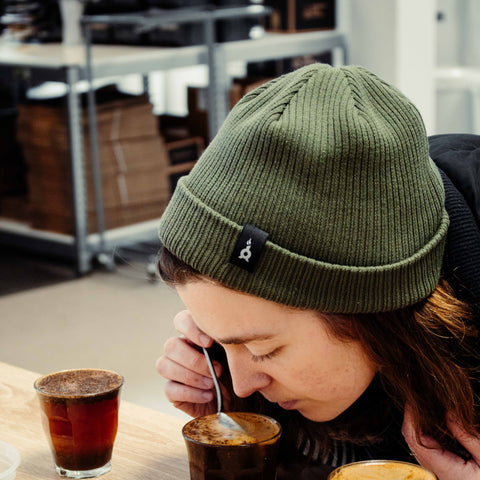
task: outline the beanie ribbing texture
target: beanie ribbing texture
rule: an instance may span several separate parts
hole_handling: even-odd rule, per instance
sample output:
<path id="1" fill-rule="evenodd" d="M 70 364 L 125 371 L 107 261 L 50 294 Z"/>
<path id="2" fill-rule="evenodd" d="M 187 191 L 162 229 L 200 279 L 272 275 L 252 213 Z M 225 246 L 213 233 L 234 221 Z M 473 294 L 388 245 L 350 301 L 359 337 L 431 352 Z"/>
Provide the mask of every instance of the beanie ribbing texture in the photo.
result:
<path id="1" fill-rule="evenodd" d="M 216 136 L 190 173 L 180 179 L 171 200 L 160 221 L 159 238 L 167 249 L 190 266 L 228 287 L 286 305 L 328 312 L 353 313 L 373 313 L 393 310 L 411 305 L 427 297 L 434 289 L 439 279 L 448 221 L 441 178 L 429 156 L 425 129 L 420 114 L 410 101 L 395 88 L 360 66 L 336 67 L 314 63 L 264 84 L 248 94 L 234 107 Z M 254 272 L 245 271 L 229 261 L 244 224 L 252 224 L 269 235 Z"/>

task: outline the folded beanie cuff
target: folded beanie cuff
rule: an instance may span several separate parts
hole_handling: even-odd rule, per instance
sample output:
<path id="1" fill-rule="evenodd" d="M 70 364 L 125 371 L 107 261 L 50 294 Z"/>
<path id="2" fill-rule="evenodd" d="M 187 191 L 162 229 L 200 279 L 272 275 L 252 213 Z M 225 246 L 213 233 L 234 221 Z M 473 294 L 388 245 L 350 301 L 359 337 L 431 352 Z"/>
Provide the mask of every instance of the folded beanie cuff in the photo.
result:
<path id="1" fill-rule="evenodd" d="M 384 265 L 360 266 L 331 264 L 290 251 L 275 243 L 274 239 L 267 240 L 255 270 L 251 273 L 231 263 L 230 258 L 243 225 L 239 225 L 211 208 L 189 191 L 184 181 L 180 179 L 172 199 L 162 217 L 160 225 L 160 237 L 164 246 L 175 255 L 201 273 L 216 280 L 224 286 L 289 306 L 334 313 L 374 313 L 394 310 L 414 304 L 428 296 L 434 289 L 438 281 L 449 220 L 445 210 L 436 231 L 429 241 L 412 255 L 400 261 Z"/>

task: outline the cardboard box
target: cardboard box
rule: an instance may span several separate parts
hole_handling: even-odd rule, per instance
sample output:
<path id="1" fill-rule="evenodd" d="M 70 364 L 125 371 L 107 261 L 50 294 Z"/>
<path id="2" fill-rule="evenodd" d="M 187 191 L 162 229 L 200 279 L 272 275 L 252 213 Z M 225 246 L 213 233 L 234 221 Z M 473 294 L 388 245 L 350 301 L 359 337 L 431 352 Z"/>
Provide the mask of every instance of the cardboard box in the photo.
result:
<path id="1" fill-rule="evenodd" d="M 158 131 L 157 118 L 153 115 L 150 103 L 139 97 L 103 101 L 98 107 L 99 147 L 104 212 L 107 229 L 160 217 L 170 197 L 170 182 L 167 169 L 169 161 L 165 143 Z M 63 105 L 53 103 L 36 103 L 21 106 L 19 117 L 21 124 L 20 142 L 28 169 L 27 177 L 32 227 L 72 234 L 74 226 L 73 215 L 73 188 L 67 123 Z M 88 216 L 89 231 L 96 231 L 96 208 L 89 136 L 84 109 L 83 115 L 84 129 L 84 172 L 86 187 L 85 197 L 86 205 Z"/>
<path id="2" fill-rule="evenodd" d="M 30 205 L 28 195 L 24 194 L 19 195 L 4 195 L 0 196 L 0 216 L 5 218 L 23 222 L 28 224 L 31 218 Z"/>
<path id="3" fill-rule="evenodd" d="M 132 205 L 109 208 L 105 209 L 105 221 L 106 229 L 110 229 L 159 218 L 163 212 L 165 206 L 160 200 L 146 204 Z M 33 228 L 68 234 L 74 234 L 74 219 L 72 213 L 66 213 L 60 214 L 38 210 L 31 213 L 31 224 Z M 93 212 L 88 212 L 87 219 L 87 225 L 88 231 L 94 233 L 98 231 L 97 222 L 97 215 Z"/>
<path id="4" fill-rule="evenodd" d="M 106 142 L 99 144 L 100 168 L 102 175 L 109 175 L 119 173 L 124 173 L 128 170 L 147 168 L 157 165 L 159 161 L 163 163 L 166 156 L 165 143 L 160 135 L 142 137 Z M 58 148 L 48 147 L 31 144 L 22 144 L 22 151 L 30 173 L 41 175 L 46 175 L 60 182 L 71 178 L 71 165 L 70 150 L 62 144 Z M 85 138 L 83 147 L 85 174 L 92 174 L 93 168 L 91 157 L 90 142 Z"/>
<path id="5" fill-rule="evenodd" d="M 111 142 L 102 144 L 100 150 L 103 202 L 105 207 L 112 207 L 156 200 L 169 201 L 169 188 L 167 168 L 168 162 L 168 154 L 164 143 L 160 136 L 150 137 Z M 72 209 L 73 195 L 70 161 L 68 153 L 60 151 L 54 152 L 44 148 L 32 148 L 31 146 L 23 151 L 28 165 L 28 187 L 33 210 L 40 210 L 42 205 L 48 205 L 48 208 L 58 212 L 58 207 L 63 211 Z M 94 189 L 92 167 L 85 167 L 85 174 L 87 193 L 87 209 L 95 209 Z"/>
<path id="6" fill-rule="evenodd" d="M 144 97 L 126 100 L 120 100 L 97 106 L 97 127 L 99 142 L 108 142 L 120 139 L 135 138 L 143 136 L 152 136 L 157 134 L 157 122 L 152 110 L 152 105 Z M 49 148 L 63 148 L 64 150 L 69 148 L 69 139 L 68 118 L 64 105 L 49 105 L 50 104 L 35 103 L 19 105 L 18 129 L 17 138 L 21 144 L 32 144 Z M 84 108 L 82 112 L 82 119 L 83 137 L 88 138 L 90 133 L 88 115 L 88 111 Z"/>
<path id="7" fill-rule="evenodd" d="M 102 175 L 102 188 L 104 208 L 120 206 L 157 200 L 168 202 L 169 196 L 169 189 L 167 177 L 168 173 L 165 165 L 164 169 L 154 168 L 135 170 L 122 173 L 106 175 Z M 48 177 L 33 174 L 29 174 L 28 180 L 30 204 L 34 210 L 45 209 L 60 213 L 66 210 L 73 210 L 73 191 L 71 182 L 65 181 L 59 183 Z M 86 188 L 87 209 L 94 211 L 96 206 L 93 179 L 90 174 L 86 180 Z"/>

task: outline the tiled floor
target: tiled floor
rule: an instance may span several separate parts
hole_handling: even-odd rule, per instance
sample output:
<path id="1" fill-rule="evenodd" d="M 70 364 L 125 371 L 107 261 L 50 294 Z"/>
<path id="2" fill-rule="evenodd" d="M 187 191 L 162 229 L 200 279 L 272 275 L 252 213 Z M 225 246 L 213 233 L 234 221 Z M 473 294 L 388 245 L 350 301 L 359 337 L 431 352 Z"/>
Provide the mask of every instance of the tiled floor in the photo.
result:
<path id="1" fill-rule="evenodd" d="M 161 283 L 149 283 L 141 266 L 132 265 L 121 267 L 115 272 L 98 271 L 85 277 L 0 297 L 0 360 L 41 373 L 84 366 L 110 368 L 125 376 L 124 399 L 185 418 L 188 418 L 169 404 L 163 394 L 163 381 L 155 369 L 155 360 L 162 354 L 164 341 L 175 333 L 172 322 L 174 314 L 183 307 L 174 290 Z"/>

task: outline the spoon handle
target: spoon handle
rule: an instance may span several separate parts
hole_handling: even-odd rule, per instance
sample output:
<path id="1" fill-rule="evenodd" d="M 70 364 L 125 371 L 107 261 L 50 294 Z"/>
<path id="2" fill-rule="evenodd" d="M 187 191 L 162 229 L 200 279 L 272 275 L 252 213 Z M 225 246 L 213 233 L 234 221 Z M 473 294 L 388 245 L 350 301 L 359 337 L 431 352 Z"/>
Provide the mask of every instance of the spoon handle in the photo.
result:
<path id="1" fill-rule="evenodd" d="M 206 348 L 202 347 L 208 366 L 209 369 L 213 380 L 216 392 L 217 398 L 217 410 L 219 414 L 221 412 L 222 404 L 222 400 L 220 388 L 218 380 L 216 376 L 214 368 L 208 352 Z"/>

